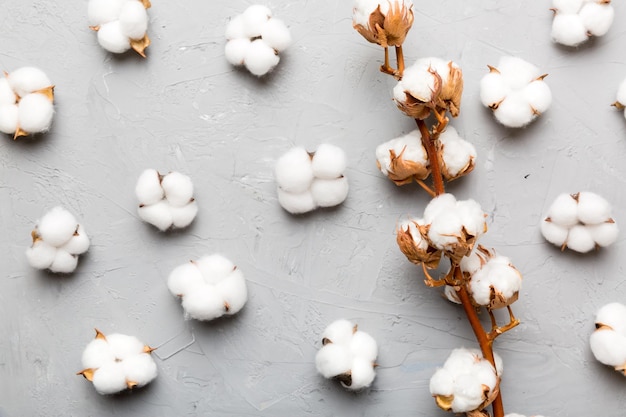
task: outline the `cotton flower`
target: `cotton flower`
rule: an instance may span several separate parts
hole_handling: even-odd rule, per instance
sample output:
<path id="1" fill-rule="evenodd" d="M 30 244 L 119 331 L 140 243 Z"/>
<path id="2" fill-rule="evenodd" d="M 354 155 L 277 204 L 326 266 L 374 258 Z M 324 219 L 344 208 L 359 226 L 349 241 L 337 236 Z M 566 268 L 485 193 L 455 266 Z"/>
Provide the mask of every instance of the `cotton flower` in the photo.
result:
<path id="1" fill-rule="evenodd" d="M 410 117 L 417 119 L 426 119 L 433 111 L 439 114 L 447 110 L 454 117 L 459 115 L 463 84 L 462 71 L 458 65 L 451 61 L 447 61 L 437 58 L 424 58 L 417 61 L 405 70 L 402 78 L 393 89 L 393 97 L 399 109 Z"/>
<path id="2" fill-rule="evenodd" d="M 83 227 L 70 212 L 61 207 L 55 207 L 44 215 L 38 222 L 35 228 L 31 233 L 33 243 L 31 247 L 27 249 L 26 256 L 31 266 L 37 269 L 46 269 L 56 273 L 71 273 L 76 269 L 79 255 L 86 252 L 90 246 L 90 241 Z"/>
<path id="3" fill-rule="evenodd" d="M 406 36 L 412 25 L 414 19 L 413 4 L 411 0 L 355 0 L 353 10 L 353 27 L 369 42 L 378 44 L 385 48 L 389 46 L 401 46 L 405 40 Z"/>
<path id="4" fill-rule="evenodd" d="M 595 321 L 596 329 L 592 334 L 590 338 L 590 347 L 596 359 L 603 364 L 611 366 L 617 371 L 626 375 L 626 306 L 620 303 L 614 302 L 604 306 L 597 312 Z"/>
<path id="5" fill-rule="evenodd" d="M 54 113 L 53 103 L 54 99 L 54 87 L 45 73 L 36 67 L 22 67 L 10 73 L 4 73 L 4 78 L 0 78 L 0 132 L 13 135 L 14 139 L 19 137 L 48 131 L 50 127 Z"/>
<path id="6" fill-rule="evenodd" d="M 491 310 L 506 307 L 517 300 L 522 281 L 521 273 L 515 268 L 509 259 L 478 245 L 473 252 L 461 259 L 460 266 L 462 271 L 469 281 L 469 292 L 474 305 L 486 307 Z M 456 302 L 455 298 L 450 300 Z"/>
<path id="7" fill-rule="evenodd" d="M 626 78 L 620 84 L 617 91 L 616 100 L 612 105 L 618 109 L 624 112 L 624 116 L 626 119 Z M 1 96 L 1 87 L 0 89 L 0 98 Z M 0 105 L 2 104 L 0 100 Z"/>
<path id="8" fill-rule="evenodd" d="M 327 327 L 322 335 L 322 347 L 316 356 L 316 365 L 318 372 L 328 379 L 336 379 L 346 388 L 353 390 L 359 390 L 370 386 L 375 377 L 376 358 L 378 354 L 377 342 L 368 334 L 358 329 L 357 325 L 343 319 L 332 323 Z"/>
<path id="9" fill-rule="evenodd" d="M 138 214 L 141 219 L 153 225 L 162 231 L 172 228 L 185 228 L 194 220 L 198 210 L 197 204 L 193 196 L 193 185 L 189 177 L 177 172 L 171 172 L 165 175 L 161 175 L 155 169 L 146 169 L 139 177 L 135 190 L 139 203 Z"/>
<path id="10" fill-rule="evenodd" d="M 497 68 L 489 66 L 490 72 L 481 79 L 480 90 L 481 100 L 484 106 L 491 108 L 497 120 L 505 126 L 515 128 L 523 127 L 531 122 L 548 109 L 552 100 L 551 92 L 544 80 L 547 74 L 541 75 L 537 67 L 517 57 L 504 56 L 500 60 Z"/>
<path id="11" fill-rule="evenodd" d="M 139 341 L 136 337 L 120 334 L 113 334 L 106 336 L 96 329 L 96 337 L 87 346 L 82 355 L 83 370 L 77 373 L 92 382 L 97 392 L 102 395 L 113 394 L 129 389 L 145 386 L 157 377 L 157 366 L 152 358 L 151 353 L 154 349 Z"/>
<path id="12" fill-rule="evenodd" d="M 611 216 L 611 205 L 602 197 L 591 192 L 584 191 L 574 194 L 562 194 L 558 196 L 550 207 L 544 219 L 541 223 L 541 231 L 545 239 L 551 243 L 564 249 L 568 248 L 577 252 L 585 253 L 597 248 L 608 246 L 615 242 L 618 236 L 618 227 L 615 221 Z"/>
<path id="13" fill-rule="evenodd" d="M 145 58 L 145 50 L 150 44 L 150 40 L 147 34 L 148 23 L 149 19 L 146 10 L 151 7 L 150 0 L 90 0 L 88 4 L 88 16 L 90 28 L 97 32 L 97 38 L 100 45 L 106 50 L 113 53 L 123 53 L 132 49 Z"/>
<path id="14" fill-rule="evenodd" d="M 575 47 L 585 42 L 589 38 L 593 36 L 602 36 L 606 34 L 610 28 L 614 19 L 614 10 L 609 0 L 553 0 L 553 6 L 554 18 L 552 26 L 552 39 L 556 42 L 568 46 Z"/>
<path id="15" fill-rule="evenodd" d="M 227 41 L 225 48 L 225 56 L 228 62 L 236 66 L 244 66 L 253 74 L 260 77 L 270 72 L 280 61 L 279 53 L 285 50 L 291 43 L 291 36 L 289 30 L 283 21 L 273 17 L 270 9 L 262 5 L 251 5 L 242 14 L 233 18 L 227 26 L 225 34 Z"/>
<path id="16" fill-rule="evenodd" d="M 203 257 L 196 261 L 191 261 L 176 268 L 170 273 L 167 284 L 169 289 L 172 294 L 181 298 L 184 310 L 189 317 L 199 320 L 211 320 L 226 315 L 233 315 L 240 311 L 247 301 L 247 292 L 246 283 L 242 272 L 228 259 L 220 255 L 215 254 Z"/>
<path id="17" fill-rule="evenodd" d="M 308 212 L 320 207 L 331 207 L 340 204 L 346 199 L 349 187 L 347 179 L 344 174 L 346 167 L 346 159 L 344 151 L 333 145 L 322 143 L 314 153 L 310 153 L 301 147 L 293 148 L 279 158 L 275 166 L 275 176 L 278 187 L 277 193 L 279 203 L 284 209 L 293 214 L 299 214 Z"/>
<path id="18" fill-rule="evenodd" d="M 494 354 L 496 363 L 496 369 L 482 356 L 480 351 L 476 349 L 459 348 L 452 351 L 442 368 L 439 368 L 431 378 L 430 383 L 430 391 L 439 407 L 444 410 L 456 413 L 466 413 L 477 410 L 481 410 L 490 404 L 496 397 L 499 391 L 499 383 L 502 372 L 502 362 L 498 355 Z"/>

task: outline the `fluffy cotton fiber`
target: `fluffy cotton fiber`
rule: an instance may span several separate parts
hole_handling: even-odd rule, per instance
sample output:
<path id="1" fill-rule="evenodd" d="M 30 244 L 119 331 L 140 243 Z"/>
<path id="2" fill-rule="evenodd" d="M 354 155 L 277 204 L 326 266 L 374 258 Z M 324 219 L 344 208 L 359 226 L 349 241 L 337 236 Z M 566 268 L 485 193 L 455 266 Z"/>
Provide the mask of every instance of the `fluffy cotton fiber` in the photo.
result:
<path id="1" fill-rule="evenodd" d="M 564 249 L 568 248 L 577 252 L 585 253 L 597 248 L 612 245 L 617 239 L 619 230 L 616 222 L 611 216 L 611 205 L 602 197 L 594 193 L 585 191 L 574 194 L 562 194 L 558 196 L 550 207 L 544 219 L 541 223 L 541 231 L 545 239 L 551 243 Z"/>
<path id="2" fill-rule="evenodd" d="M 316 356 L 316 365 L 318 372 L 326 378 L 339 380 L 344 387 L 353 390 L 359 390 L 370 386 L 375 377 L 375 361 L 378 354 L 377 342 L 368 334 L 358 329 L 356 325 L 347 320 L 342 319 L 331 323 L 322 334 L 322 347 Z"/>
<path id="3" fill-rule="evenodd" d="M 88 15 L 90 27 L 98 32 L 98 43 L 106 50 L 113 53 L 124 53 L 132 48 L 138 53 L 145 57 L 145 49 L 151 43 L 147 33 L 149 19 L 146 10 L 150 5 L 149 0 L 90 0 L 88 4 Z"/>
<path id="4" fill-rule="evenodd" d="M 76 269 L 79 255 L 87 251 L 90 245 L 90 241 L 82 225 L 79 224 L 73 215 L 62 207 L 56 207 L 45 214 L 39 221 L 32 233 L 33 243 L 31 247 L 27 249 L 26 256 L 31 266 L 37 269 L 48 269 L 52 272 L 59 273 L 71 273 Z"/>
<path id="5" fill-rule="evenodd" d="M 552 97 L 551 91 L 537 67 L 517 57 L 504 56 L 500 60 L 497 67 L 490 67 L 490 72 L 481 79 L 480 90 L 481 100 L 483 105 L 493 110 L 494 115 L 499 122 L 505 126 L 515 128 L 524 127 L 550 108 Z"/>
<path id="6" fill-rule="evenodd" d="M 602 36 L 606 34 L 612 25 L 614 18 L 614 10 L 609 1 L 599 0 L 573 0 L 575 1 L 554 0 L 553 5 L 554 17 L 551 36 L 554 41 L 563 45 L 574 47 L 584 43 L 590 36 Z"/>
<path id="7" fill-rule="evenodd" d="M 140 175 L 135 189 L 137 198 L 139 202 L 138 214 L 141 219 L 153 225 L 162 231 L 174 228 L 185 228 L 194 220 L 198 210 L 197 204 L 193 196 L 194 192 L 193 184 L 188 176 L 177 172 L 171 172 L 165 175 L 161 175 L 155 169 L 147 169 Z"/>
<path id="8" fill-rule="evenodd" d="M 626 375 L 626 306 L 620 303 L 614 302 L 604 306 L 597 312 L 595 321 L 596 329 L 592 334 L 590 338 L 590 347 L 596 359 L 603 364 L 611 366 L 617 371 Z"/>
<path id="9" fill-rule="evenodd" d="M 308 212 L 320 207 L 332 207 L 340 204 L 346 199 L 349 188 L 347 179 L 344 174 L 346 167 L 346 159 L 344 151 L 334 145 L 323 144 L 318 147 L 315 153 L 311 154 L 301 147 L 297 147 L 290 150 L 278 159 L 275 166 L 275 176 L 278 187 L 277 193 L 279 203 L 284 209 L 293 214 L 299 214 Z"/>
<path id="10" fill-rule="evenodd" d="M 483 408 L 493 401 L 502 373 L 502 361 L 496 354 L 496 369 L 484 358 L 479 350 L 473 349 L 460 348 L 453 351 L 445 362 L 443 367 L 437 370 L 430 380 L 430 391 L 440 408 L 457 413 L 465 413 Z"/>
<path id="11" fill-rule="evenodd" d="M 22 67 L 0 79 L 0 132 L 14 135 L 14 138 L 48 131 L 54 115 L 54 108 L 53 104 L 54 96 L 54 87 L 44 72 L 34 67 Z"/>
<path id="12" fill-rule="evenodd" d="M 89 343 L 83 352 L 82 359 L 83 370 L 78 373 L 93 383 L 97 392 L 103 395 L 114 394 L 125 390 L 145 386 L 157 377 L 157 367 L 151 355 L 153 349 L 139 341 L 136 337 L 120 334 L 113 334 L 106 336 L 96 329 L 96 338 Z"/>
<path id="13" fill-rule="evenodd" d="M 253 74 L 260 77 L 270 72 L 280 61 L 279 53 L 286 49 L 291 44 L 291 36 L 289 30 L 282 20 L 273 18 L 270 9 L 262 5 L 251 5 L 242 14 L 233 18 L 227 26 L 225 34 L 227 41 L 225 48 L 225 56 L 228 62 L 236 66 L 244 66 Z"/>
<path id="14" fill-rule="evenodd" d="M 189 317 L 199 320 L 211 320 L 226 315 L 233 315 L 240 311 L 247 301 L 247 288 L 243 273 L 228 259 L 220 255 L 214 254 L 182 265 L 174 269 L 169 276 L 167 285 L 172 294 L 181 298 L 184 310 Z"/>

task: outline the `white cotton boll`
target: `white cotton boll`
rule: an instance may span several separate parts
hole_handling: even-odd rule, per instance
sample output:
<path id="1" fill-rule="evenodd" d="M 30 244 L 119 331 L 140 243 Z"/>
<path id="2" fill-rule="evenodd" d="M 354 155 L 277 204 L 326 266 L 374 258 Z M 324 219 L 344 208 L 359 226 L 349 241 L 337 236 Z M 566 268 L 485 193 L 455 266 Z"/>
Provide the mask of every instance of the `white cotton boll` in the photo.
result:
<path id="1" fill-rule="evenodd" d="M 536 117 L 528 101 L 524 95 L 523 91 L 513 91 L 508 94 L 506 99 L 502 102 L 494 112 L 496 119 L 502 124 L 507 127 L 516 128 L 520 128 L 531 122 Z"/>
<path id="2" fill-rule="evenodd" d="M 226 39 L 229 40 L 244 38 L 248 38 L 246 35 L 245 25 L 244 20 L 242 15 L 237 15 L 229 21 L 226 27 L 225 34 Z"/>
<path id="3" fill-rule="evenodd" d="M 437 395 L 448 396 L 453 395 L 454 391 L 454 375 L 448 370 L 443 368 L 439 368 L 433 375 L 430 380 L 429 385 L 431 395 Z"/>
<path id="4" fill-rule="evenodd" d="M 119 15 L 119 20 L 121 28 L 123 34 L 129 38 L 136 40 L 142 39 L 146 33 L 148 25 L 148 16 L 144 5 L 139 1 L 127 1 L 122 8 Z"/>
<path id="5" fill-rule="evenodd" d="M 620 84 L 617 91 L 616 100 L 617 102 L 623 105 L 626 105 L 626 79 L 624 79 Z"/>
<path id="6" fill-rule="evenodd" d="M 230 315 L 235 314 L 243 308 L 247 301 L 247 289 L 245 279 L 242 272 L 238 269 L 236 269 L 224 280 L 216 284 L 215 290 L 228 305 L 228 311 L 225 313 Z"/>
<path id="7" fill-rule="evenodd" d="M 335 321 L 328 325 L 322 334 L 322 339 L 326 339 L 330 340 L 333 344 L 338 345 L 347 345 L 349 344 L 354 332 L 355 326 L 352 322 L 344 319 L 340 319 Z"/>
<path id="8" fill-rule="evenodd" d="M 124 4 L 129 0 L 90 0 L 88 4 L 88 18 L 90 26 L 98 26 L 118 19 L 120 13 Z"/>
<path id="9" fill-rule="evenodd" d="M 606 247 L 611 245 L 616 241 L 619 234 L 619 230 L 616 223 L 612 222 L 606 222 L 601 224 L 588 226 L 587 228 L 593 239 L 596 244 L 602 247 Z"/>
<path id="10" fill-rule="evenodd" d="M 197 288 L 192 292 L 184 296 L 182 300 L 182 305 L 186 313 L 192 318 L 199 320 L 212 320 L 222 316 L 226 313 L 224 302 L 224 300 L 217 294 L 212 286 L 202 286 Z"/>
<path id="11" fill-rule="evenodd" d="M 544 238 L 549 242 L 555 245 L 560 247 L 566 242 L 569 232 L 568 226 L 562 226 L 554 222 L 543 220 L 541 223 L 541 232 Z"/>
<path id="12" fill-rule="evenodd" d="M 182 228 L 186 227 L 193 222 L 196 216 L 198 211 L 197 202 L 193 201 L 188 204 L 184 206 L 180 207 L 170 206 L 173 227 L 178 228 Z"/>
<path id="13" fill-rule="evenodd" d="M 378 355 L 378 349 L 377 344 L 375 340 L 372 336 L 367 333 L 359 330 L 353 334 L 350 341 L 349 348 L 351 354 L 357 357 L 362 358 L 372 363 L 373 363 Z"/>
<path id="14" fill-rule="evenodd" d="M 606 34 L 612 25 L 614 18 L 614 8 L 609 4 L 602 4 L 595 2 L 587 2 L 582 8 L 579 13 L 579 15 L 585 27 L 589 33 L 595 36 L 602 36 Z"/>
<path id="15" fill-rule="evenodd" d="M 7 78 L 0 78 L 0 113 L 2 106 L 12 105 L 16 103 L 17 98 L 14 92 L 11 87 Z"/>
<path id="16" fill-rule="evenodd" d="M 205 283 L 201 271 L 195 263 L 188 262 L 175 268 L 168 277 L 167 286 L 171 293 L 176 296 L 183 296 L 188 293 L 193 291 L 196 288 L 201 286 Z"/>
<path id="17" fill-rule="evenodd" d="M 196 261 L 195 263 L 201 272 L 204 280 L 208 284 L 215 284 L 225 279 L 232 274 L 236 267 L 232 261 L 222 255 L 216 254 L 205 256 Z"/>
<path id="18" fill-rule="evenodd" d="M 614 331 L 603 329 L 593 332 L 590 338 L 590 347 L 596 359 L 603 364 L 613 366 L 618 366 L 626 364 L 626 337 Z"/>
<path id="19" fill-rule="evenodd" d="M 251 42 L 248 38 L 238 38 L 230 40 L 226 43 L 225 48 L 225 57 L 229 63 L 236 66 L 240 66 L 244 64 L 244 61 L 249 49 Z"/>
<path id="20" fill-rule="evenodd" d="M 97 38 L 100 45 L 106 50 L 113 53 L 123 53 L 127 51 L 131 48 L 130 39 L 125 35 L 119 20 L 116 20 L 111 22 L 101 25 L 97 33 Z"/>
<path id="21" fill-rule="evenodd" d="M 77 229 L 78 225 L 75 217 L 68 211 L 61 207 L 55 207 L 44 215 L 39 222 L 37 229 L 39 236 L 47 243 L 57 247 L 61 246 L 70 240 Z"/>
<path id="22" fill-rule="evenodd" d="M 403 103 L 406 99 L 406 95 L 403 93 L 408 93 L 413 97 L 421 101 L 426 102 L 431 101 L 435 87 L 435 77 L 428 69 L 428 67 L 420 66 L 412 66 L 405 70 L 403 77 L 394 88 L 394 98 L 398 101 Z"/>
<path id="23" fill-rule="evenodd" d="M 272 16 L 271 10 L 266 6 L 257 4 L 250 6 L 243 12 L 242 16 L 245 33 L 246 36 L 250 38 L 261 36 L 262 30 Z"/>
<path id="24" fill-rule="evenodd" d="M 453 194 L 447 193 L 438 196 L 431 200 L 429 204 L 425 208 L 423 221 L 427 224 L 431 223 L 436 216 L 442 211 L 448 209 L 456 207 L 456 199 Z"/>
<path id="25" fill-rule="evenodd" d="M 78 225 L 78 227 L 75 234 L 71 237 L 69 241 L 58 249 L 64 250 L 71 254 L 76 255 L 82 254 L 88 250 L 90 245 L 90 240 L 85 231 L 82 225 Z"/>
<path id="26" fill-rule="evenodd" d="M 478 359 L 482 358 L 481 352 L 474 349 L 458 348 L 453 350 L 447 359 L 444 364 L 444 368 L 456 375 L 464 373 L 470 373 L 474 364 Z"/>
<path id="27" fill-rule="evenodd" d="M 469 374 L 465 374 L 456 376 L 455 383 L 455 390 L 454 399 L 451 405 L 451 411 L 455 413 L 462 413 L 474 410 L 483 402 L 483 390 L 482 381 L 478 380 L 475 375 Z"/>
<path id="28" fill-rule="evenodd" d="M 45 96 L 43 94 L 33 93 L 23 97 L 19 103 L 18 123 L 20 128 L 25 131 L 31 133 L 35 133 L 47 131 L 49 128 L 53 117 L 54 111 L 53 103 Z"/>
<path id="29" fill-rule="evenodd" d="M 578 202 L 570 194 L 562 193 L 557 197 L 548 210 L 547 217 L 554 223 L 561 226 L 571 226 L 578 223 Z"/>
<path id="30" fill-rule="evenodd" d="M 564 45 L 574 47 L 579 45 L 587 40 L 589 36 L 581 18 L 576 14 L 565 14 L 557 13 L 554 17 L 551 34 L 552 39 L 556 42 Z"/>
<path id="31" fill-rule="evenodd" d="M 141 174 L 136 184 L 135 191 L 137 198 L 141 204 L 148 205 L 155 204 L 164 198 L 164 191 L 161 185 L 161 182 L 159 174 L 155 169 L 146 169 Z"/>
<path id="32" fill-rule="evenodd" d="M 369 18 L 370 14 L 380 7 L 381 12 L 384 16 L 387 13 L 389 5 L 386 1 L 382 2 L 378 0 L 355 0 L 353 7 L 353 24 L 359 24 L 367 28 L 369 24 Z"/>
<path id="33" fill-rule="evenodd" d="M 449 74 L 449 65 L 451 64 L 453 68 L 460 68 L 454 62 L 435 57 L 429 57 L 425 58 L 420 58 L 415 62 L 414 66 L 420 67 L 437 72 L 441 78 L 444 85 L 447 82 Z"/>
<path id="34" fill-rule="evenodd" d="M 42 240 L 38 240 L 38 241 L 34 243 L 32 247 L 28 248 L 26 252 L 27 260 L 31 266 L 37 269 L 48 269 L 53 262 L 56 256 L 57 248 L 53 246 L 48 244 Z"/>
<path id="35" fill-rule="evenodd" d="M 102 367 L 108 362 L 114 361 L 115 357 L 112 353 L 107 341 L 103 339 L 93 339 L 87 346 L 83 352 L 82 357 L 82 364 L 85 369 L 96 369 Z"/>
<path id="36" fill-rule="evenodd" d="M 138 387 L 144 386 L 156 378 L 158 372 L 156 364 L 149 353 L 142 353 L 141 354 L 130 357 L 126 359 L 122 362 L 125 376 L 128 381 L 136 383 Z"/>
<path id="37" fill-rule="evenodd" d="M 110 362 L 96 370 L 93 376 L 93 383 L 94 387 L 98 393 L 105 395 L 117 393 L 127 389 L 126 376 L 125 377 L 123 366 L 121 362 Z"/>
<path id="38" fill-rule="evenodd" d="M 428 233 L 428 237 L 432 243 L 437 249 L 446 250 L 458 243 L 458 238 L 461 234 L 463 225 L 462 221 L 458 214 L 453 210 L 445 210 L 438 214 L 431 224 Z"/>
<path id="39" fill-rule="evenodd" d="M 488 361 L 483 359 L 474 365 L 472 374 L 484 385 L 488 386 L 490 390 L 493 390 L 497 383 L 497 377 L 493 367 Z"/>
<path id="40" fill-rule="evenodd" d="M 484 106 L 489 107 L 494 107 L 500 103 L 506 96 L 510 90 L 501 74 L 496 72 L 490 72 L 481 78 L 480 87 L 480 98 Z"/>
<path id="41" fill-rule="evenodd" d="M 504 56 L 499 59 L 498 69 L 508 87 L 514 90 L 518 90 L 523 88 L 533 80 L 541 75 L 538 67 L 518 57 L 510 56 Z"/>
<path id="42" fill-rule="evenodd" d="M 485 214 L 479 204 L 473 199 L 458 201 L 456 204 L 457 213 L 460 218 L 463 225 L 468 233 L 473 236 L 481 236 L 485 231 L 486 226 L 485 221 Z"/>
<path id="43" fill-rule="evenodd" d="M 485 260 L 476 252 L 476 246 L 473 251 L 468 255 L 462 258 L 459 265 L 462 271 L 470 274 L 471 275 L 473 274 L 481 268 Z"/>
<path id="44" fill-rule="evenodd" d="M 592 237 L 589 231 L 586 226 L 580 225 L 574 225 L 569 231 L 567 242 L 567 246 L 568 248 L 577 252 L 584 253 L 588 252 L 595 248 L 596 246 L 595 242 Z"/>
<path id="45" fill-rule="evenodd" d="M 13 90 L 18 96 L 23 97 L 30 93 L 52 86 L 52 83 L 45 73 L 37 67 L 22 67 L 10 73 L 7 78 L 10 85 Z"/>
<path id="46" fill-rule="evenodd" d="M 112 355 L 117 359 L 123 360 L 134 356 L 144 351 L 144 345 L 137 337 L 116 333 L 115 334 L 107 335 L 106 339 L 111 350 Z"/>
<path id="47" fill-rule="evenodd" d="M 291 43 L 291 35 L 289 30 L 283 21 L 279 19 L 273 18 L 263 25 L 260 36 L 266 44 L 278 52 L 285 50 Z"/>
<path id="48" fill-rule="evenodd" d="M 261 39 L 257 39 L 252 42 L 245 57 L 244 64 L 249 71 L 253 74 L 260 77 L 268 73 L 278 64 L 280 59 L 276 52 Z"/>
<path id="49" fill-rule="evenodd" d="M 56 273 L 71 273 L 76 269 L 78 261 L 78 257 L 64 250 L 58 249 L 56 252 L 54 259 L 52 263 L 49 267 L 49 271 Z"/>
<path id="50" fill-rule="evenodd" d="M 171 172 L 164 176 L 161 182 L 161 185 L 165 193 L 165 198 L 174 206 L 180 207 L 189 203 L 193 196 L 194 187 L 191 179 L 187 176 L 178 172 Z"/>
<path id="51" fill-rule="evenodd" d="M 14 134 L 18 128 L 19 112 L 18 106 L 14 104 L 10 105 L 4 105 L 0 106 L 0 132 L 8 134 Z"/>
<path id="52" fill-rule="evenodd" d="M 345 152 L 339 147 L 329 144 L 321 144 L 314 153 L 311 163 L 313 173 L 316 178 L 329 179 L 334 179 L 342 176 L 347 164 Z"/>
<path id="53" fill-rule="evenodd" d="M 584 0 L 553 0 L 553 7 L 558 10 L 558 12 L 566 14 L 577 14 L 581 8 L 583 4 Z"/>
<path id="54" fill-rule="evenodd" d="M 351 370 L 352 361 L 348 350 L 344 347 L 330 342 L 321 348 L 316 355 L 315 361 L 318 372 L 326 378 L 332 378 L 338 375 L 346 373 Z"/>
<path id="55" fill-rule="evenodd" d="M 535 110 L 540 113 L 544 112 L 550 107 L 552 100 L 552 94 L 550 89 L 546 83 L 542 80 L 535 80 L 525 87 L 524 94 L 530 106 Z"/>
<path id="56" fill-rule="evenodd" d="M 585 224 L 599 224 L 608 220 L 611 215 L 611 206 L 609 202 L 602 197 L 594 193 L 585 191 L 578 193 L 578 217 L 579 221 Z"/>
<path id="57" fill-rule="evenodd" d="M 311 192 L 309 190 L 302 193 L 292 193 L 286 192 L 279 188 L 278 191 L 278 200 L 281 207 L 292 214 L 301 214 L 309 212 L 317 208 L 317 204 Z"/>
<path id="58" fill-rule="evenodd" d="M 476 149 L 472 144 L 462 139 L 454 140 L 446 140 L 441 140 L 443 147 L 442 157 L 449 175 L 455 177 L 470 164 L 472 160 L 476 158 Z"/>
<path id="59" fill-rule="evenodd" d="M 626 323 L 624 319 L 626 318 L 626 306 L 618 302 L 614 302 L 605 305 L 599 309 L 596 314 L 595 323 L 610 326 L 614 330 L 622 335 L 626 335 Z"/>
<path id="60" fill-rule="evenodd" d="M 303 147 L 296 147 L 283 154 L 277 161 L 275 167 L 275 175 L 278 186 L 284 191 L 292 193 L 300 193 L 308 190 L 314 177 L 311 158 L 308 152 Z"/>
<path id="61" fill-rule="evenodd" d="M 140 206 L 138 209 L 138 216 L 144 221 L 153 225 L 162 231 L 169 229 L 173 223 L 172 215 L 169 203 L 165 200 L 156 203 L 156 204 Z"/>
<path id="62" fill-rule="evenodd" d="M 346 177 L 342 177 L 335 179 L 322 179 L 316 178 L 311 185 L 311 193 L 316 204 L 321 207 L 332 207 L 341 204 L 347 197 L 349 189 L 348 181 Z"/>
<path id="63" fill-rule="evenodd" d="M 353 360 L 351 367 L 351 383 L 349 387 L 345 383 L 341 382 L 343 386 L 351 390 L 358 390 L 369 387 L 375 378 L 375 371 L 372 362 L 359 357 L 358 357 Z"/>

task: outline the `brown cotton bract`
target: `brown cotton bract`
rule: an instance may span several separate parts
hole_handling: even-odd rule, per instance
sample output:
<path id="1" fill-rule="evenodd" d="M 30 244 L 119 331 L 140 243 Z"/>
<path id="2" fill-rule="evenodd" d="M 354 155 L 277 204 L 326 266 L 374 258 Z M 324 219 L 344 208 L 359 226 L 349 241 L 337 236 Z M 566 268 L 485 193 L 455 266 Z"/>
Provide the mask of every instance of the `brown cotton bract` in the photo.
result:
<path id="1" fill-rule="evenodd" d="M 432 269 L 436 268 L 440 261 L 442 253 L 441 251 L 429 245 L 427 248 L 423 249 L 416 243 L 408 230 L 404 230 L 404 228 L 399 228 L 397 232 L 396 238 L 399 248 L 409 261 L 417 265 L 424 264 L 427 268 Z M 427 236 L 427 230 L 428 226 L 424 226 L 415 224 L 422 236 Z"/>
<path id="2" fill-rule="evenodd" d="M 383 47 L 398 46 L 402 45 L 413 23 L 414 15 L 411 7 L 407 8 L 404 2 L 396 0 L 391 4 L 386 16 L 380 11 L 380 5 L 370 15 L 367 28 L 360 24 L 353 24 L 353 27 L 369 42 L 378 44 Z"/>

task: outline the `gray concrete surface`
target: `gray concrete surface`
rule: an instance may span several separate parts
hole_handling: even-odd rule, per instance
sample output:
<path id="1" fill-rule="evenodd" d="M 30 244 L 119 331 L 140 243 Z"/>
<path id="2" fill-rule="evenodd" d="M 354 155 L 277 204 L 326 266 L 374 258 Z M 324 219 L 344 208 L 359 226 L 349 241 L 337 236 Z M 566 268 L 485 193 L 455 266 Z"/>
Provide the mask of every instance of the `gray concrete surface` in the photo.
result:
<path id="1" fill-rule="evenodd" d="M 351 29 L 351 3 L 332 0 L 269 2 L 270 7 L 291 26 L 294 42 L 273 74 L 262 81 L 229 66 L 222 55 L 226 21 L 251 3 L 237 0 L 153 2 L 149 33 L 153 41 L 145 61 L 131 54 L 115 58 L 101 49 L 86 22 L 86 1 L 3 0 L 0 16 L 0 70 L 11 70 L 28 64 L 42 67 L 56 84 L 56 116 L 51 131 L 43 137 L 14 141 L 6 135 L 0 142 L 0 415 L 4 416 L 443 416 L 428 394 L 428 379 L 453 348 L 475 345 L 462 311 L 422 284 L 421 270 L 408 263 L 395 246 L 394 227 L 400 217 L 421 212 L 429 199 L 417 186 L 396 187 L 376 170 L 374 152 L 377 145 L 414 127 L 391 103 L 392 78 L 377 72 L 383 53 Z M 626 76 L 624 4 L 615 1 L 616 23 L 607 35 L 575 50 L 555 46 L 549 39 L 551 20 L 549 1 L 446 0 L 417 2 L 414 26 L 404 47 L 409 60 L 432 55 L 453 59 L 463 67 L 466 85 L 461 114 L 452 124 L 478 148 L 476 172 L 448 187 L 460 198 L 476 198 L 489 214 L 489 232 L 482 241 L 510 257 L 524 275 L 523 291 L 514 309 L 523 324 L 498 340 L 495 347 L 505 361 L 503 392 L 506 411 L 551 416 L 621 416 L 626 406 L 625 379 L 594 361 L 588 346 L 595 311 L 606 302 L 626 302 L 624 237 L 609 249 L 583 256 L 562 252 L 543 241 L 537 225 L 553 198 L 561 192 L 592 190 L 612 201 L 616 220 L 626 225 L 625 179 L 626 119 L 611 107 L 618 83 Z M 323 141 L 341 146 L 348 153 L 351 194 L 341 207 L 296 218 L 278 206 L 272 172 L 275 159 L 295 144 L 314 148 Z M 184 320 L 179 302 L 169 294 L 164 281 L 170 271 L 183 262 L 217 251 L 237 262 L 249 281 L 250 300 L 240 315 L 208 324 Z M 519 56 L 541 67 L 555 96 L 551 110 L 529 128 L 513 131 L 500 127 L 478 101 L 478 81 L 503 53 Z M 94 329 L 132 334 L 154 346 L 160 376 L 149 387 L 129 394 L 103 398 L 79 375 L 81 354 Z M 380 349 L 378 376 L 370 390 L 355 395 L 316 375 L 313 361 L 323 327 L 341 316 L 355 321 L 378 340 Z M 147 167 L 185 172 L 193 178 L 201 212 L 188 230 L 164 234 L 137 219 L 133 189 L 140 171 Z M 32 226 L 45 210 L 61 204 L 81 218 L 93 244 L 74 275 L 63 278 L 31 269 L 24 256 Z"/>

